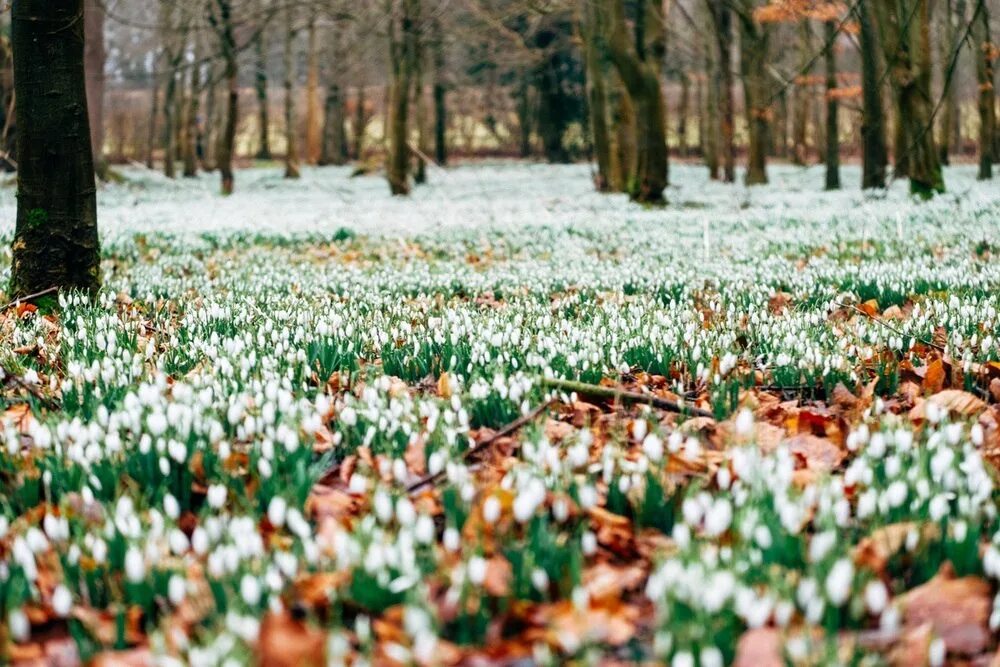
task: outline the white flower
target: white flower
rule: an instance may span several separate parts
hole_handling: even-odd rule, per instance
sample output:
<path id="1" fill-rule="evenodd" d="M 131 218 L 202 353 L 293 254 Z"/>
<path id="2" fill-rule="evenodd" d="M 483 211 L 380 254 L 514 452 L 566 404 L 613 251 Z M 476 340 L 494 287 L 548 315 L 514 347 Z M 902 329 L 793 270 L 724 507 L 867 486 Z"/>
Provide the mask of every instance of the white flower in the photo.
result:
<path id="1" fill-rule="evenodd" d="M 228 493 L 227 488 L 220 484 L 215 484 L 208 487 L 207 498 L 209 506 L 215 509 L 219 509 L 223 507 L 226 501 Z"/>
<path id="2" fill-rule="evenodd" d="M 748 437 L 752 435 L 754 426 L 754 417 L 752 412 L 746 408 L 740 410 L 737 416 L 735 424 L 736 432 L 740 437 Z"/>
<path id="3" fill-rule="evenodd" d="M 253 607 L 259 604 L 261 597 L 261 588 L 257 578 L 249 574 L 245 574 L 241 579 L 240 584 L 240 595 L 244 602 L 249 606 Z"/>
<path id="4" fill-rule="evenodd" d="M 179 575 L 175 574 L 170 577 L 168 584 L 168 597 L 172 605 L 177 606 L 181 604 L 186 596 L 187 585 L 185 579 Z"/>
<path id="5" fill-rule="evenodd" d="M 850 596 L 854 571 L 853 565 L 850 560 L 846 558 L 842 558 L 835 563 L 828 575 L 825 584 L 825 588 L 828 598 L 834 605 L 839 606 L 843 605 Z"/>
<path id="6" fill-rule="evenodd" d="M 497 496 L 491 495 L 484 501 L 482 509 L 483 515 L 483 519 L 489 524 L 495 524 L 500 517 L 501 509 L 501 504 Z"/>
<path id="7" fill-rule="evenodd" d="M 357 412 L 351 407 L 347 405 L 340 413 L 339 418 L 342 423 L 349 427 L 355 426 L 357 422 Z"/>
<path id="8" fill-rule="evenodd" d="M 73 602 L 72 596 L 70 592 L 63 584 L 57 586 L 52 595 L 52 606 L 53 610 L 57 616 L 62 618 L 68 616 L 71 610 Z"/>
<path id="9" fill-rule="evenodd" d="M 17 641 L 24 642 L 29 639 L 31 626 L 28 617 L 22 609 L 14 609 L 8 613 L 8 625 L 12 637 Z"/>
<path id="10" fill-rule="evenodd" d="M 685 651 L 677 651 L 671 660 L 670 667 L 695 667 L 695 661 L 694 656 L 691 652 Z"/>
<path id="11" fill-rule="evenodd" d="M 653 433 L 649 433 L 642 441 L 643 450 L 650 461 L 657 463 L 661 461 L 663 457 L 663 441 Z"/>
<path id="12" fill-rule="evenodd" d="M 479 556 L 474 556 L 469 560 L 467 568 L 467 573 L 469 581 L 474 585 L 479 586 L 485 581 L 487 566 L 486 560 Z"/>
<path id="13" fill-rule="evenodd" d="M 143 556 L 140 550 L 134 546 L 130 546 L 125 554 L 124 567 L 127 580 L 132 583 L 139 583 L 143 581 L 145 577 L 145 564 Z"/>
<path id="14" fill-rule="evenodd" d="M 149 433 L 155 437 L 161 436 L 166 430 L 168 425 L 166 415 L 161 412 L 154 412 L 147 415 L 146 423 Z"/>
<path id="15" fill-rule="evenodd" d="M 163 499 L 164 513 L 172 520 L 176 520 L 180 514 L 180 507 L 176 498 L 168 492 Z"/>
<path id="16" fill-rule="evenodd" d="M 876 579 L 871 581 L 866 585 L 864 593 L 864 598 L 866 606 L 870 613 L 874 615 L 881 614 L 888 603 L 888 592 L 882 581 Z"/>
<path id="17" fill-rule="evenodd" d="M 715 646 L 708 646 L 701 649 L 699 657 L 699 667 L 724 667 L 724 658 L 720 649 Z"/>
<path id="18" fill-rule="evenodd" d="M 946 646 L 944 640 L 940 637 L 935 637 L 931 642 L 928 648 L 928 664 L 932 667 L 939 667 L 945 663 L 946 655 Z"/>
<path id="19" fill-rule="evenodd" d="M 280 528 L 284 526 L 286 517 L 287 507 L 287 502 L 282 496 L 273 496 L 268 504 L 267 513 L 268 521 L 276 528 Z"/>

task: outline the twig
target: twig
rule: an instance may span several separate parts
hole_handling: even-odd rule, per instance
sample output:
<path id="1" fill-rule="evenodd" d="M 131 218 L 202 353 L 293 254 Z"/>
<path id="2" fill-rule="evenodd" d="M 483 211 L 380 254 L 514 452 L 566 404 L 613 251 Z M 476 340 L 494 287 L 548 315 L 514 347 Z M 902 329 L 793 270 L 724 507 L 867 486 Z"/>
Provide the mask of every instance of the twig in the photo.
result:
<path id="1" fill-rule="evenodd" d="M 909 336 L 880 318 L 871 314 L 852 304 L 845 304 L 840 302 L 834 301 L 834 303 L 840 307 L 853 310 L 876 322 L 897 334 L 904 337 Z M 947 351 L 945 347 L 937 344 L 932 341 L 925 340 L 917 336 L 913 336 L 918 342 L 943 352 Z"/>
<path id="2" fill-rule="evenodd" d="M 560 390 L 604 398 L 615 399 L 625 403 L 644 404 L 661 409 L 682 414 L 690 414 L 696 416 L 714 418 L 714 414 L 707 410 L 655 396 L 626 391 L 618 388 L 608 387 L 573 381 L 556 379 L 544 379 L 540 382 L 545 386 Z"/>
<path id="3" fill-rule="evenodd" d="M 13 306 L 20 303 L 29 301 L 36 298 L 58 291 L 59 287 L 57 285 L 44 290 L 18 298 L 8 303 L 0 309 L 0 311 L 4 311 Z"/>
<path id="4" fill-rule="evenodd" d="M 481 452 L 501 438 L 508 436 L 534 420 L 544 412 L 554 403 L 556 399 L 549 399 L 528 413 L 511 422 L 492 435 L 478 443 L 463 454 L 463 460 Z M 427 476 L 413 483 L 407 487 L 407 492 L 411 493 L 434 483 L 444 476 L 446 471 L 442 470 Z"/>

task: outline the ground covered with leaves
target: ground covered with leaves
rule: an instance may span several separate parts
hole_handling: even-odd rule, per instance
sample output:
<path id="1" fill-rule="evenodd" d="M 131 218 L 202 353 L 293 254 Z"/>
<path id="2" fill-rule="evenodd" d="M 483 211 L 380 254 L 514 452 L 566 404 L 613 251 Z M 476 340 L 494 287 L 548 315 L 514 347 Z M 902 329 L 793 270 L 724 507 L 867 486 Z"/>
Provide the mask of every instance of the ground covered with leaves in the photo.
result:
<path id="1" fill-rule="evenodd" d="M 210 179 L 170 183 L 138 170 L 101 193 L 106 288 L 95 302 L 61 294 L 56 312 L 16 303 L 0 313 L 0 660 L 24 664 L 394 665 L 663 664 L 681 667 L 854 664 L 996 664 L 1000 541 L 995 463 L 1000 460 L 999 197 L 963 166 L 947 173 L 953 194 L 916 204 L 898 183 L 888 194 L 822 193 L 820 171 L 775 168 L 773 185 L 752 189 L 708 183 L 701 168 L 676 167 L 667 210 L 647 210 L 592 192 L 585 167 L 480 166 L 440 173 L 411 200 L 389 199 L 379 178 L 349 179 L 345 170 L 307 171 L 301 183 L 286 183 L 272 169 L 241 173 L 241 193 L 218 200 Z M 13 192 L 0 194 L 3 221 L 13 220 Z M 0 284 L 9 276 L 9 253 L 0 258 Z"/>

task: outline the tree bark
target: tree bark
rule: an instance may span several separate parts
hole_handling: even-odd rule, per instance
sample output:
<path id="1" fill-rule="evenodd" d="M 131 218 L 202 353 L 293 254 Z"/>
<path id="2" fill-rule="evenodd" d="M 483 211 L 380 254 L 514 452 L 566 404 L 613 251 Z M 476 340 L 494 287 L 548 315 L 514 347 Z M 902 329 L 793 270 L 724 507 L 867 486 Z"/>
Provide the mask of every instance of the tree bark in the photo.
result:
<path id="1" fill-rule="evenodd" d="M 444 36 L 439 18 L 435 18 L 432 24 L 433 38 L 433 62 L 434 72 L 433 91 L 434 113 L 434 131 L 435 159 L 440 166 L 446 165 L 448 157 L 447 136 L 447 90 Z"/>
<path id="2" fill-rule="evenodd" d="M 608 53 L 619 74 L 633 106 L 635 114 L 635 140 L 637 148 L 636 165 L 628 187 L 630 196 L 633 200 L 649 204 L 664 204 L 668 173 L 668 160 L 666 138 L 666 111 L 660 80 L 660 67 L 663 60 L 665 44 L 664 24 L 659 13 L 659 4 L 653 0 L 642 0 L 637 10 L 634 30 L 635 40 L 631 40 L 627 33 L 623 0 L 607 0 L 611 6 L 607 9 L 608 23 Z"/>
<path id="3" fill-rule="evenodd" d="M 932 123 L 933 103 L 930 92 L 931 59 L 929 31 L 929 13 L 928 0 L 876 0 L 874 5 L 880 32 L 880 36 L 897 101 L 898 114 L 897 121 L 902 133 L 903 151 L 909 170 L 911 192 L 925 199 L 945 189 L 938 153 L 935 148 Z"/>
<path id="4" fill-rule="evenodd" d="M 869 3 L 874 0 L 860 0 L 856 11 L 858 20 L 861 51 L 862 99 L 862 161 L 863 165 L 862 182 L 862 189 L 884 188 L 888 158 L 885 134 L 885 118 L 881 95 L 880 77 L 878 71 L 878 46 Z"/>
<path id="5" fill-rule="evenodd" d="M 832 190 L 840 189 L 839 156 L 839 130 L 838 119 L 839 107 L 835 92 L 837 85 L 837 72 L 835 46 L 838 32 L 836 22 L 828 19 L 824 23 L 826 47 L 824 55 L 826 75 L 826 154 L 825 158 L 826 170 L 825 190 Z"/>
<path id="6" fill-rule="evenodd" d="M 209 19 L 219 38 L 221 55 L 224 65 L 224 77 L 227 88 L 227 103 L 225 109 L 224 129 L 220 136 L 217 151 L 217 167 L 220 173 L 222 195 L 233 194 L 235 182 L 233 167 L 235 148 L 236 128 L 238 120 L 239 106 L 238 68 L 235 34 L 232 11 L 232 0 L 215 0 L 215 6 L 218 11 L 210 14 Z"/>
<path id="7" fill-rule="evenodd" d="M 979 159 L 978 179 L 983 180 L 992 179 L 992 164 L 997 160 L 995 139 L 996 129 L 996 120 L 993 57 L 995 47 L 991 42 L 988 10 L 984 1 L 980 0 L 977 6 L 977 11 L 973 18 L 973 41 L 975 48 L 977 84 L 978 90 L 977 108 L 980 122 L 978 147 Z"/>
<path id="8" fill-rule="evenodd" d="M 754 20 L 750 7 L 745 6 L 737 15 L 740 23 L 740 63 L 745 101 L 745 112 L 748 131 L 748 157 L 745 181 L 746 185 L 766 184 L 768 180 L 766 168 L 767 146 L 771 112 L 770 107 L 770 89 L 767 72 L 769 37 L 769 27 Z"/>
<path id="9" fill-rule="evenodd" d="M 308 164 L 318 164 L 321 152 L 322 123 L 320 116 L 319 89 L 319 55 L 317 17 L 314 11 L 308 24 L 307 47 L 306 102 L 306 115 L 305 122 L 306 128 L 305 157 Z"/>
<path id="10" fill-rule="evenodd" d="M 808 18 L 799 22 L 799 48 L 800 52 L 798 77 L 794 90 L 794 106 L 792 124 L 792 163 L 801 166 L 807 164 L 809 152 L 808 139 L 808 128 L 812 91 L 812 86 L 808 78 L 812 71 L 809 61 L 813 58 L 812 31 Z"/>
<path id="11" fill-rule="evenodd" d="M 610 132 L 607 119 L 608 101 L 605 66 L 600 35 L 600 6 L 593 2 L 585 2 L 580 22 L 580 31 L 583 43 L 588 110 L 594 157 L 597 164 L 597 172 L 594 177 L 596 189 L 600 192 L 612 191 L 613 171 L 612 157 L 613 152 Z"/>
<path id="12" fill-rule="evenodd" d="M 715 73 L 718 81 L 719 99 L 719 126 L 720 150 L 723 166 L 723 181 L 728 182 L 735 182 L 735 157 L 732 49 L 732 11 L 726 0 L 707 0 L 714 29 L 717 64 Z"/>
<path id="13" fill-rule="evenodd" d="M 284 178 L 289 179 L 298 179 L 300 175 L 298 144 L 298 129 L 295 102 L 295 92 L 294 87 L 295 75 L 294 44 L 296 35 L 294 10 L 290 4 L 285 9 L 285 27 L 283 61 L 284 68 L 285 116 L 285 131 L 286 145 Z"/>
<path id="14" fill-rule="evenodd" d="M 682 70 L 679 75 L 681 87 L 681 97 L 679 105 L 677 126 L 678 142 L 678 152 L 680 156 L 685 157 L 688 155 L 688 144 L 687 140 L 689 117 L 690 91 L 690 80 L 688 72 Z"/>
<path id="15" fill-rule="evenodd" d="M 84 53 L 84 0 L 15 0 L 12 9 L 12 41 L 18 136 L 17 148 L 18 178 L 16 229 L 12 245 L 10 297 L 24 296 L 54 287 L 95 292 L 101 282 L 95 180 L 88 115 Z"/>
<path id="16" fill-rule="evenodd" d="M 345 61 L 339 25 L 335 25 L 329 35 L 328 44 L 326 95 L 324 109 L 323 140 L 318 165 L 342 165 L 347 163 L 349 155 L 345 121 L 344 76 L 343 65 Z"/>
<path id="17" fill-rule="evenodd" d="M 185 120 L 184 166 L 183 177 L 192 178 L 197 175 L 197 162 L 200 133 L 198 118 L 200 105 L 201 85 L 201 66 L 199 62 L 202 52 L 200 45 L 200 38 L 196 35 L 195 40 L 194 64 L 190 67 L 189 82 L 189 94 Z"/>
<path id="18" fill-rule="evenodd" d="M 365 108 L 366 104 L 365 91 L 364 86 L 360 85 L 356 87 L 356 103 L 354 119 L 352 123 L 353 143 L 353 155 L 354 159 L 359 160 L 363 157 L 364 145 L 364 139 L 368 122 L 368 116 Z"/>
<path id="19" fill-rule="evenodd" d="M 258 105 L 258 126 L 259 138 L 256 158 L 260 160 L 272 160 L 272 155 L 270 145 L 270 127 L 268 85 L 267 60 L 266 53 L 264 31 L 260 31 L 254 40 L 255 62 L 255 89 Z"/>
<path id="20" fill-rule="evenodd" d="M 706 50 L 706 64 L 707 90 L 703 114 L 702 143 L 706 166 L 711 180 L 719 180 L 720 176 L 719 151 L 720 124 L 720 78 L 717 72 L 717 62 L 713 48 L 709 46 Z"/>
<path id="21" fill-rule="evenodd" d="M 154 168 L 154 150 L 155 152 L 160 100 L 159 99 L 160 78 L 159 74 L 156 70 L 158 62 L 162 59 L 162 53 L 156 58 L 154 58 L 151 76 L 152 83 L 150 116 L 147 136 L 146 151 L 146 167 L 151 170 Z"/>
<path id="22" fill-rule="evenodd" d="M 410 161 L 409 134 L 409 109 L 413 83 L 417 34 L 417 20 L 419 9 L 419 0 L 395 0 L 390 7 L 390 45 L 391 79 L 386 173 L 392 195 L 401 196 L 410 194 L 409 165 Z"/>
<path id="23" fill-rule="evenodd" d="M 85 53 L 86 83 L 92 148 L 96 174 L 102 181 L 108 178 L 108 167 L 104 152 L 105 127 L 104 122 L 105 66 L 107 55 L 105 45 L 105 13 L 102 3 L 98 0 L 87 0 L 85 7 Z"/>

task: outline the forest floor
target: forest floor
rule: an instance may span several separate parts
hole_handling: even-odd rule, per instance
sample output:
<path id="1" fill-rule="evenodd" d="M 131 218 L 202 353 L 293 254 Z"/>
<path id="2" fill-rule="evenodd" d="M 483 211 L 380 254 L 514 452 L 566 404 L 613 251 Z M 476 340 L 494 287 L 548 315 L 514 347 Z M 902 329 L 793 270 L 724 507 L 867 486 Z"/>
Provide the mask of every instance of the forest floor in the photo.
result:
<path id="1" fill-rule="evenodd" d="M 946 171 L 949 193 L 924 204 L 909 199 L 902 181 L 877 197 L 861 194 L 857 168 L 844 168 L 845 191 L 823 193 L 821 168 L 773 167 L 771 186 L 749 188 L 707 182 L 703 168 L 676 166 L 667 209 L 645 209 L 592 191 L 587 167 L 501 164 L 430 171 L 432 182 L 408 199 L 390 198 L 382 178 L 349 178 L 347 169 L 306 170 L 301 181 L 287 182 L 276 168 L 240 172 L 234 197 L 218 198 L 216 176 L 170 182 L 148 171 L 126 171 L 127 182 L 100 190 L 105 288 L 96 303 L 65 297 L 52 315 L 21 303 L 0 313 L 0 662 L 27 664 L 268 664 L 669 664 L 676 666 L 819 664 L 994 664 L 1000 615 L 1000 525 L 995 465 L 1000 461 L 1000 194 L 963 165 Z M 0 191 L 0 285 L 7 282 L 15 194 Z"/>

